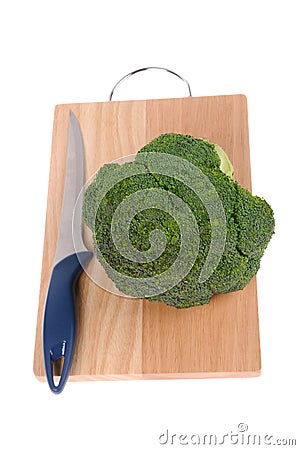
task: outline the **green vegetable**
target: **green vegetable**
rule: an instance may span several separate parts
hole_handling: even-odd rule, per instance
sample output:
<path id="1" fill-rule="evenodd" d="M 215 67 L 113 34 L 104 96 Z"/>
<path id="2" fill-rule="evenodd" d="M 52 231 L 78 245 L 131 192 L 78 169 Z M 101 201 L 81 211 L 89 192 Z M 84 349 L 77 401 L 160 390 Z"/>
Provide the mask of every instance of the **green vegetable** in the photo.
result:
<path id="1" fill-rule="evenodd" d="M 152 301 L 161 301 L 178 309 L 209 303 L 215 293 L 226 293 L 242 289 L 247 285 L 259 269 L 262 256 L 274 232 L 274 218 L 272 209 L 264 199 L 253 195 L 232 179 L 233 167 L 226 154 L 219 146 L 205 140 L 179 134 L 170 133 L 159 136 L 140 150 L 133 162 L 122 164 L 107 164 L 102 167 L 86 191 L 83 208 L 83 218 L 93 233 L 96 256 L 119 290 L 128 296 L 146 298 Z M 210 257 L 209 276 L 203 277 L 203 270 Z M 143 290 L 136 289 L 138 282 L 143 282 Z M 177 268 L 172 272 L 167 270 L 173 265 Z M 183 243 L 188 235 L 188 243 Z M 196 189 L 190 187 L 196 183 Z M 218 242 L 212 248 L 212 242 Z M 183 247 L 186 253 L 180 253 Z"/>
<path id="2" fill-rule="evenodd" d="M 231 178 L 233 177 L 234 170 L 233 172 L 233 167 L 226 153 L 225 152 L 220 146 L 215 144 L 214 147 L 214 149 L 217 153 L 220 159 L 220 168 L 225 174 Z"/>

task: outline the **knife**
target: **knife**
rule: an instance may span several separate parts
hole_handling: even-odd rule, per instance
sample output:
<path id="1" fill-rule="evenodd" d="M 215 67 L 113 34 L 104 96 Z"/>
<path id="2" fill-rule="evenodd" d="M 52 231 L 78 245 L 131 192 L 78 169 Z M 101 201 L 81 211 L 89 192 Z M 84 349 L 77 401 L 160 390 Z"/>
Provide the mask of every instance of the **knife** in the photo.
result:
<path id="1" fill-rule="evenodd" d="M 74 113 L 70 110 L 69 122 L 68 145 L 64 191 L 59 234 L 57 244 L 55 257 L 46 298 L 43 325 L 43 349 L 45 370 L 48 383 L 52 392 L 59 394 L 63 390 L 69 375 L 73 358 L 76 339 L 75 291 L 76 283 L 83 269 L 92 257 L 93 253 L 89 251 L 84 244 L 82 237 L 81 220 L 77 222 L 76 226 L 73 225 L 73 212 L 76 204 L 76 209 L 82 211 L 82 195 L 79 195 L 84 185 L 84 147 L 82 135 L 79 123 Z M 60 378 L 58 384 L 54 383 L 53 365 L 62 363 Z M 73 246 L 76 241 L 76 252 Z"/>

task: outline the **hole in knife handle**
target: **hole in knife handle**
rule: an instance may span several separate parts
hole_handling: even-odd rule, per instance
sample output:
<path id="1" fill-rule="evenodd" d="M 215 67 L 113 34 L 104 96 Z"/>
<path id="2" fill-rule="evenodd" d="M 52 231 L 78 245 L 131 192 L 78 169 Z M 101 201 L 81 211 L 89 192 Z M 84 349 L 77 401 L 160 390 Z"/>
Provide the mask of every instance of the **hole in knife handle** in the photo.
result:
<path id="1" fill-rule="evenodd" d="M 59 385 L 60 378 L 61 376 L 64 363 L 64 358 L 63 356 L 59 358 L 52 362 L 52 370 L 53 380 L 56 387 Z"/>

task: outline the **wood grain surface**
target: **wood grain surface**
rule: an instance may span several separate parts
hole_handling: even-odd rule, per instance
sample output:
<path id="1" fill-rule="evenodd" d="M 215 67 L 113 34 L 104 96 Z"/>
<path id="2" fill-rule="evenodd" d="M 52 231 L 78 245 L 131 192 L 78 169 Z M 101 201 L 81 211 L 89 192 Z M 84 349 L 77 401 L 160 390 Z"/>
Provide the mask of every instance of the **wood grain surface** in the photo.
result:
<path id="1" fill-rule="evenodd" d="M 111 294 L 96 285 L 84 272 L 78 284 L 76 305 L 78 322 L 78 337 L 70 380 L 140 379 L 230 377 L 256 376 L 260 374 L 260 351 L 256 278 L 242 291 L 223 295 L 216 295 L 208 305 L 179 310 L 160 303 L 151 303 L 145 300 L 130 299 Z M 162 133 L 171 132 L 190 134 L 196 137 L 204 137 L 220 145 L 227 153 L 235 168 L 235 179 L 245 187 L 251 190 L 250 162 L 246 98 L 242 95 L 210 97 L 93 103 L 58 105 L 55 110 L 46 222 L 34 358 L 34 373 L 39 380 L 45 380 L 42 351 L 42 324 L 44 304 L 56 248 L 63 194 L 70 107 L 80 121 L 86 152 L 86 179 L 96 172 L 100 166 L 119 157 L 135 153 L 144 145 Z"/>

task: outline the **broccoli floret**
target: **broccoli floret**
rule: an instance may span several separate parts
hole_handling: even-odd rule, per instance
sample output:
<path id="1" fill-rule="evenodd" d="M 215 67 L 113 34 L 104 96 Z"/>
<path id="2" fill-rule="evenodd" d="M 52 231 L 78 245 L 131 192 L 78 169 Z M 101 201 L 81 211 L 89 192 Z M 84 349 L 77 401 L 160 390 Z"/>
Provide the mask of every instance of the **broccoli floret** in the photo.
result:
<path id="1" fill-rule="evenodd" d="M 206 140 L 169 132 L 158 137 L 145 146 L 137 154 L 134 162 L 122 164 L 107 164 L 102 167 L 86 191 L 83 208 L 83 218 L 93 233 L 95 252 L 98 259 L 119 290 L 128 296 L 145 298 L 151 301 L 160 301 L 177 308 L 185 308 L 209 303 L 214 294 L 230 292 L 243 289 L 258 271 L 262 256 L 274 232 L 274 217 L 272 209 L 264 199 L 254 196 L 232 179 L 233 167 L 226 154 L 221 147 Z M 206 262 L 210 257 L 211 269 L 206 278 L 202 276 Z M 136 286 L 142 281 L 143 289 L 139 290 Z M 220 243 L 212 247 L 212 241 Z M 168 270 L 173 266 L 176 270 Z M 187 235 L 189 242 L 185 242 Z"/>

